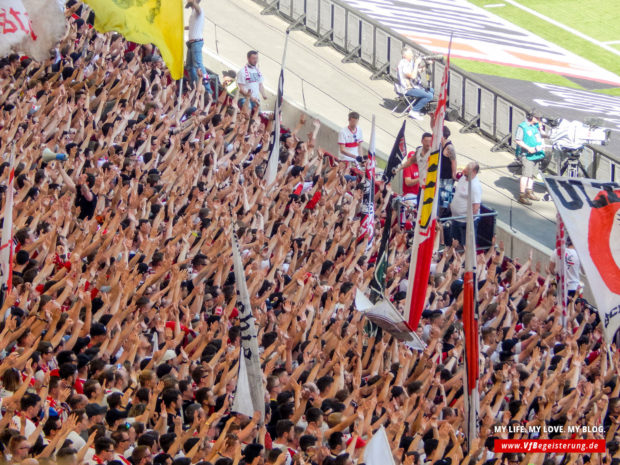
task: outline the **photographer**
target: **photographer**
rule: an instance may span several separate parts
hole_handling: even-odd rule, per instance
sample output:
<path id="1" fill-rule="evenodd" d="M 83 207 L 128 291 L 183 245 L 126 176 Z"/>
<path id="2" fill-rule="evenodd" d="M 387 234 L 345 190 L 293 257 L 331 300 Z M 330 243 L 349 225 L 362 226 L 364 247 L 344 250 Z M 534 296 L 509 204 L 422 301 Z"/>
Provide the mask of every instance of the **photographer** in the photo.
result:
<path id="1" fill-rule="evenodd" d="M 410 47 L 405 47 L 402 52 L 402 58 L 398 66 L 398 81 L 396 88 L 398 92 L 409 97 L 413 97 L 417 99 L 409 114 L 410 117 L 418 120 L 423 118 L 420 112 L 433 97 L 435 91 L 430 86 L 427 91 L 422 84 L 422 81 L 420 76 L 426 65 L 422 57 L 417 57 L 413 62 L 413 51 Z"/>
<path id="2" fill-rule="evenodd" d="M 526 121 L 523 121 L 518 127 L 515 135 L 516 151 L 516 156 L 521 158 L 523 166 L 522 173 L 520 180 L 520 192 L 518 202 L 527 205 L 532 205 L 531 199 L 536 201 L 540 199 L 533 192 L 533 182 L 536 175 L 545 156 L 544 150 L 542 146 L 542 138 L 540 128 L 540 124 L 541 114 L 539 110 L 533 110 L 526 115 Z"/>

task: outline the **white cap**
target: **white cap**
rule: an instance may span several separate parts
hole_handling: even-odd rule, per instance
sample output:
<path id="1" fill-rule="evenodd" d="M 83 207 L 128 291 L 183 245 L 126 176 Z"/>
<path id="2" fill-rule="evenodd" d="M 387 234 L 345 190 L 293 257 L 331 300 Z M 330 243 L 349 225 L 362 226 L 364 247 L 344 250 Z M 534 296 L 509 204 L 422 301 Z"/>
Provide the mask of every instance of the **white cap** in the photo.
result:
<path id="1" fill-rule="evenodd" d="M 162 360 L 162 363 L 165 362 L 172 360 L 176 358 L 176 354 L 174 350 L 168 349 L 165 353 Z"/>

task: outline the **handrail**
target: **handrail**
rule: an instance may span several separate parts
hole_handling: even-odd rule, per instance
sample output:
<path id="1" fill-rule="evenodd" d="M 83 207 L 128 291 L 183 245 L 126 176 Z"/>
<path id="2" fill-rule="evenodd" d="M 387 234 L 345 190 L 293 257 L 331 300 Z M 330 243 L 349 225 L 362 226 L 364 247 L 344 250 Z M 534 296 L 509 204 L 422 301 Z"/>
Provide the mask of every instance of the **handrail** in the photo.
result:
<path id="1" fill-rule="evenodd" d="M 341 0 L 329 0 L 334 3 L 348 10 L 354 11 L 355 15 L 360 17 L 371 24 L 376 28 L 381 30 L 388 34 L 397 38 L 405 43 L 409 46 L 416 49 L 424 55 L 428 55 L 433 54 L 433 52 L 419 44 L 412 41 L 398 32 L 370 17 L 361 11 L 353 8 L 348 4 Z M 487 83 L 483 83 L 478 77 L 474 76 L 470 73 L 455 65 L 451 64 L 450 69 L 457 72 L 465 77 L 469 80 L 483 86 L 488 90 L 508 101 L 516 105 L 521 106 L 522 104 L 513 97 L 510 96 L 494 86 Z M 262 0 L 253 0 L 259 3 L 264 3 Z"/>
<path id="2" fill-rule="evenodd" d="M 447 217 L 438 218 L 438 221 L 443 222 L 445 222 L 453 220 L 460 220 L 465 219 L 468 217 L 465 215 L 461 216 L 457 216 Z M 497 211 L 493 211 L 491 212 L 475 214 L 472 216 L 475 218 L 485 217 L 496 216 L 498 215 Z"/>

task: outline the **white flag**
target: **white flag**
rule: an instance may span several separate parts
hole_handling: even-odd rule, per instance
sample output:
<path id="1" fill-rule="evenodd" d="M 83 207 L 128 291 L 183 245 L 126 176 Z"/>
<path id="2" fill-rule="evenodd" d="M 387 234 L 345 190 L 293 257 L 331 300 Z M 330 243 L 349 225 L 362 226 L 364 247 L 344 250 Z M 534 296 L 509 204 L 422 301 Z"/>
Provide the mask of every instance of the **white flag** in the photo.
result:
<path id="1" fill-rule="evenodd" d="M 4 57 L 16 50 L 19 45 L 27 40 L 31 33 L 29 16 L 21 0 L 0 0 L 0 57 Z"/>
<path id="2" fill-rule="evenodd" d="M 24 45 L 24 52 L 30 57 L 38 61 L 42 61 L 47 60 L 50 56 L 50 52 L 64 36 L 67 31 L 67 22 L 64 11 L 64 2 L 57 0 L 22 0 L 30 18 L 36 39 L 32 40 L 28 40 Z"/>
<path id="3" fill-rule="evenodd" d="M 389 333 L 397 339 L 404 342 L 410 348 L 416 350 L 424 350 L 427 346 L 419 337 L 416 332 L 410 330 L 401 313 L 393 306 L 391 302 L 383 297 L 374 304 L 363 293 L 360 289 L 356 289 L 355 301 L 355 306 L 357 310 L 363 313 L 366 318 Z"/>
<path id="4" fill-rule="evenodd" d="M 620 185 L 582 178 L 566 178 L 547 175 L 545 182 L 577 253 L 595 299 L 599 316 L 602 322 L 606 343 L 611 344 L 614 340 L 614 336 L 620 326 Z"/>
<path id="5" fill-rule="evenodd" d="M 370 251 L 372 247 L 374 239 L 374 234 L 375 212 L 374 206 L 375 198 L 375 170 L 376 166 L 375 149 L 375 114 L 372 115 L 371 135 L 366 163 L 364 185 L 364 191 L 362 205 L 362 218 L 360 228 L 360 235 L 358 238 L 358 243 L 366 237 L 367 241 L 366 251 Z"/>
<path id="6" fill-rule="evenodd" d="M 49 52 L 65 34 L 67 29 L 67 24 L 64 12 L 64 3 L 58 0 L 0 0 L 0 56 L 5 56 L 13 52 L 23 54 L 38 61 L 43 61 L 49 58 Z"/>
<path id="7" fill-rule="evenodd" d="M 237 384 L 232 407 L 231 411 L 245 415 L 252 418 L 254 414 L 254 410 L 251 395 L 248 376 L 245 362 L 245 358 L 242 351 L 239 358 L 239 364 Z"/>
<path id="8" fill-rule="evenodd" d="M 261 368 L 258 350 L 257 334 L 254 317 L 252 312 L 243 265 L 239 249 L 237 235 L 233 228 L 232 235 L 232 243 L 234 271 L 238 301 L 237 303 L 239 314 L 241 334 L 241 348 L 240 359 L 245 358 L 248 387 L 253 408 L 251 415 L 256 411 L 260 412 L 261 416 L 261 422 L 264 421 L 265 402 L 264 397 L 263 374 Z"/>
<path id="9" fill-rule="evenodd" d="M 10 294 L 12 282 L 12 268 L 14 244 L 12 232 L 13 216 L 13 195 L 14 173 L 14 167 L 15 149 L 13 148 L 11 152 L 9 164 L 9 175 L 7 184 L 5 204 L 3 215 L 3 224 L 0 247 L 0 269 L 2 274 L 0 278 L 0 287 L 7 297 Z"/>
<path id="10" fill-rule="evenodd" d="M 385 430 L 382 425 L 373 436 L 366 446 L 364 453 L 364 461 L 366 465 L 395 465 L 389 442 Z"/>

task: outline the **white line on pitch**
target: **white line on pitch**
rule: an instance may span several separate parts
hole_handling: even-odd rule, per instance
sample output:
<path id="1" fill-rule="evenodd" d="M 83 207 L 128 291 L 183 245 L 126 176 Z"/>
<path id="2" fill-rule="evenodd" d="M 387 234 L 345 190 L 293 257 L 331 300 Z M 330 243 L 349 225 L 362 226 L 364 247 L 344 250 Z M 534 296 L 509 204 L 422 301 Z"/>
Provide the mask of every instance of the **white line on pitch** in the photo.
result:
<path id="1" fill-rule="evenodd" d="M 504 0 L 508 3 L 541 19 L 545 21 L 569 32 L 608 51 L 619 56 L 620 56 L 620 50 L 616 49 L 581 32 L 575 29 L 546 16 L 521 4 L 514 0 Z"/>
<path id="2" fill-rule="evenodd" d="M 490 8 L 503 7 L 507 5 L 504 3 L 497 3 L 495 4 L 488 4 L 483 6 L 486 8 Z"/>
<path id="3" fill-rule="evenodd" d="M 604 42 L 604 44 L 609 45 L 620 44 L 620 40 L 615 40 L 613 41 L 608 41 Z"/>

